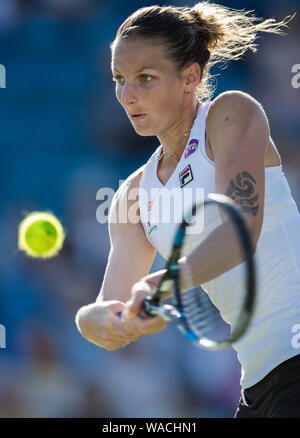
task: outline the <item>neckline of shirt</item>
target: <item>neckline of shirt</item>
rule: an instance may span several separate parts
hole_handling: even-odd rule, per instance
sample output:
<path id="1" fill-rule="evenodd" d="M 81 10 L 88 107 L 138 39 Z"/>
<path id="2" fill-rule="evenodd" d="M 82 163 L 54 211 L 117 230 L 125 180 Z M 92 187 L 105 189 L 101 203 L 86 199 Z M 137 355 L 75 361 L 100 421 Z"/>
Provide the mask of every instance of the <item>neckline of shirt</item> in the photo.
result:
<path id="1" fill-rule="evenodd" d="M 162 145 L 159 146 L 156 151 L 156 160 L 154 160 L 154 172 L 156 181 L 158 182 L 161 187 L 166 187 L 177 172 L 178 168 L 182 163 L 183 158 L 186 151 L 192 138 L 197 135 L 194 135 L 200 131 L 201 131 L 202 125 L 201 121 L 201 117 L 205 108 L 207 104 L 208 103 L 201 103 L 198 108 L 196 115 L 192 129 L 191 129 L 189 137 L 187 141 L 186 146 L 178 162 L 176 167 L 170 176 L 166 184 L 163 184 L 160 180 L 157 173 L 160 154 L 161 153 Z"/>

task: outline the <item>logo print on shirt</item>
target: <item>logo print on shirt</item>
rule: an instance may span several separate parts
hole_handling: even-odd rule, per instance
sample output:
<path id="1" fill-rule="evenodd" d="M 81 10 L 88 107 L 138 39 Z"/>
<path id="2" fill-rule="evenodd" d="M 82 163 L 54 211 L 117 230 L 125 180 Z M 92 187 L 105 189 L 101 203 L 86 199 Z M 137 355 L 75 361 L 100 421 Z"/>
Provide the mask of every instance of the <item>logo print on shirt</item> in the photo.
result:
<path id="1" fill-rule="evenodd" d="M 149 206 L 147 208 L 148 212 L 152 212 L 151 211 L 153 205 L 153 201 L 149 201 L 147 205 Z"/>
<path id="2" fill-rule="evenodd" d="M 191 167 L 189 164 L 179 175 L 180 182 L 181 188 L 182 188 L 192 181 L 193 180 L 193 176 Z"/>
<path id="3" fill-rule="evenodd" d="M 196 151 L 199 145 L 199 141 L 196 139 L 192 139 L 189 143 L 189 144 L 185 153 L 184 158 L 186 159 Z"/>
<path id="4" fill-rule="evenodd" d="M 157 225 L 152 226 L 149 220 L 148 220 L 147 224 L 149 228 L 148 233 L 149 236 L 155 231 L 159 230 L 158 229 Z M 147 209 L 148 213 L 150 213 L 152 209 L 153 203 L 154 205 L 154 201 L 149 201 L 147 204 Z"/>
<path id="5" fill-rule="evenodd" d="M 158 229 L 157 225 L 151 226 L 151 224 L 148 220 L 148 226 L 149 228 L 148 232 L 149 236 L 155 231 L 159 230 Z"/>

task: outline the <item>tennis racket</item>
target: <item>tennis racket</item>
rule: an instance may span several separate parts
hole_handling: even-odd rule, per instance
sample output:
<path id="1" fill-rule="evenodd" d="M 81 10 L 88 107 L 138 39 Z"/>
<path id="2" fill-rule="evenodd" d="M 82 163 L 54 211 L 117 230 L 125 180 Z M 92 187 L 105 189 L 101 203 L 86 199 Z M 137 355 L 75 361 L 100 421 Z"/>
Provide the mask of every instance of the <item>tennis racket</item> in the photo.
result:
<path id="1" fill-rule="evenodd" d="M 226 196 L 218 194 L 210 194 L 207 200 L 194 206 L 178 228 L 174 238 L 172 250 L 166 266 L 166 272 L 153 295 L 144 300 L 142 310 L 138 315 L 142 318 L 158 315 L 168 322 L 174 323 L 184 336 L 198 346 L 207 350 L 217 350 L 231 346 L 239 340 L 245 333 L 251 321 L 255 307 L 256 286 L 255 269 L 252 247 L 252 241 L 247 227 L 234 201 Z M 199 286 L 190 290 L 181 292 L 180 288 L 179 275 L 180 266 L 179 259 L 189 254 L 197 244 L 199 236 L 204 233 L 191 230 L 197 223 L 197 217 L 203 208 L 208 228 L 214 229 L 208 225 L 213 222 L 212 218 L 219 218 L 218 224 L 225 220 L 231 221 L 245 261 L 238 267 L 240 280 L 230 292 L 223 291 L 225 295 L 211 298 L 209 294 Z M 163 304 L 166 296 L 170 296 L 170 290 L 173 290 L 172 303 Z M 211 216 L 206 211 L 212 206 L 216 207 Z M 219 303 L 221 311 L 217 308 Z"/>

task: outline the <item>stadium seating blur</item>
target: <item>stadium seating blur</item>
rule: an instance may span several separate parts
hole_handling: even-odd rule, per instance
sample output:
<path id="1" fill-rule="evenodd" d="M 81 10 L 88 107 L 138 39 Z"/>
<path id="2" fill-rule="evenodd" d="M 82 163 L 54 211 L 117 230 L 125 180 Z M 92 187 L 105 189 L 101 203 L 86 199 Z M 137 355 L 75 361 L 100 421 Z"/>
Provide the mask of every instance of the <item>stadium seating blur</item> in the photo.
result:
<path id="1" fill-rule="evenodd" d="M 153 4 L 149 1 L 43 0 L 2 0 L 0 11 L 0 63 L 6 67 L 6 88 L 0 89 L 0 169 L 1 203 L 0 228 L 0 323 L 6 327 L 6 348 L 0 350 L 0 417 L 232 417 L 239 398 L 240 367 L 233 349 L 211 354 L 190 346 L 172 326 L 157 335 L 145 337 L 119 351 L 107 352 L 84 340 L 75 328 L 74 318 L 80 306 L 94 301 L 99 292 L 109 249 L 107 225 L 97 223 L 96 212 L 99 202 L 95 196 L 101 187 L 118 188 L 119 182 L 144 163 L 158 144 L 157 138 L 141 138 L 136 135 L 116 99 L 110 69 L 110 45 L 119 26 L 126 17 L 139 7 Z M 268 115 L 273 138 L 281 154 L 284 168 L 296 202 L 300 207 L 300 153 L 299 134 L 300 90 L 291 87 L 292 66 L 299 63 L 300 26 L 299 13 L 290 26 L 289 39 L 278 36 L 264 36 L 258 39 L 259 51 L 223 70 L 216 70 L 216 95 L 225 90 L 239 89 L 251 94 L 262 103 Z M 26 258 L 17 251 L 17 226 L 26 213 L 35 210 L 50 210 L 58 216 L 67 230 L 66 244 L 58 257 L 46 262 Z M 299 10 L 300 1 L 223 0 L 222 5 L 255 10 L 258 16 L 280 19 Z M 193 5 L 191 1 L 177 1 L 173 5 Z M 152 269 L 160 268 L 162 261 L 158 256 Z"/>

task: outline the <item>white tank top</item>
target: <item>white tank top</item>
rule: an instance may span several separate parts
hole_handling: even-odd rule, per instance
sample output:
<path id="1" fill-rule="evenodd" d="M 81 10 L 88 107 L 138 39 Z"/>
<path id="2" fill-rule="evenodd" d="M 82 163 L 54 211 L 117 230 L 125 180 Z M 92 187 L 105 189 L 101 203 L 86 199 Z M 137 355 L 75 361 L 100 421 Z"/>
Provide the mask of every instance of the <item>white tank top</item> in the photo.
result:
<path id="1" fill-rule="evenodd" d="M 257 308 L 247 333 L 235 346 L 242 369 L 241 384 L 243 389 L 250 387 L 258 382 L 280 363 L 300 353 L 293 341 L 293 327 L 300 325 L 300 216 L 281 166 L 265 168 L 265 199 L 263 224 L 255 255 L 257 271 Z M 145 165 L 139 189 L 139 202 L 141 218 L 146 235 L 151 243 L 166 260 L 169 256 L 175 231 L 178 225 L 178 218 L 186 208 L 190 208 L 195 200 L 196 189 L 203 189 L 205 199 L 209 193 L 215 193 L 215 165 L 206 155 L 206 117 L 211 101 L 199 107 L 186 149 L 166 185 L 160 182 L 157 175 L 158 158 L 161 151 L 160 145 Z M 232 323 L 235 317 L 231 312 L 232 306 L 226 304 L 238 300 L 239 292 L 243 286 L 244 266 L 241 264 L 202 286 L 227 322 Z M 188 206 L 180 206 L 178 214 L 178 202 L 171 212 L 171 222 L 156 216 L 153 222 L 153 213 L 163 188 L 181 191 L 192 190 L 194 196 Z M 171 211 L 164 211 L 165 203 L 160 211 L 168 216 Z M 208 223 L 219 218 L 209 217 Z M 205 213 L 205 228 L 207 217 Z"/>

